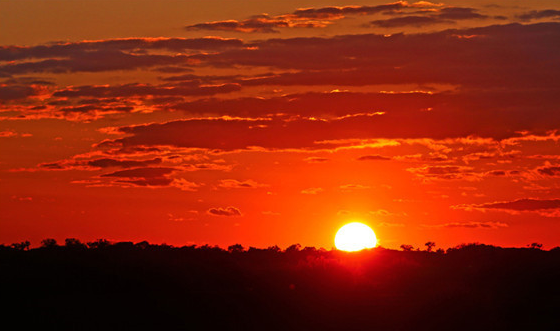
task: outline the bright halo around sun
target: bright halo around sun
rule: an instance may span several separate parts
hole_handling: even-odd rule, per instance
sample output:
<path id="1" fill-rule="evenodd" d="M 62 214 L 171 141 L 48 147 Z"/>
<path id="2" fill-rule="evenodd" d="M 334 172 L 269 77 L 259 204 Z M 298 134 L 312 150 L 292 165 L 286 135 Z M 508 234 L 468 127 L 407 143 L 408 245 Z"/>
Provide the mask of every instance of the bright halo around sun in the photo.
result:
<path id="1" fill-rule="evenodd" d="M 368 248 L 374 248 L 377 243 L 377 239 L 373 230 L 368 226 L 362 223 L 356 222 L 352 222 L 341 227 L 336 234 L 335 239 L 335 245 L 338 250 L 353 252 L 354 251 L 359 251 Z"/>

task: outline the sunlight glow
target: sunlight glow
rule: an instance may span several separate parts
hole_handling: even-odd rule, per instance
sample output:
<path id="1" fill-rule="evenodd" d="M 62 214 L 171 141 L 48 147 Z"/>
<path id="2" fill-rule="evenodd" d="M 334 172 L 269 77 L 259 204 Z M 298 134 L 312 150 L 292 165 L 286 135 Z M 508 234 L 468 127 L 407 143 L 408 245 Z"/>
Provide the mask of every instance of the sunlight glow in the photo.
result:
<path id="1" fill-rule="evenodd" d="M 339 229 L 335 237 L 335 245 L 338 250 L 349 251 L 349 252 L 362 250 L 368 248 L 374 248 L 377 243 L 377 239 L 373 230 L 368 226 L 362 223 L 357 222 L 353 222 L 345 225 Z"/>

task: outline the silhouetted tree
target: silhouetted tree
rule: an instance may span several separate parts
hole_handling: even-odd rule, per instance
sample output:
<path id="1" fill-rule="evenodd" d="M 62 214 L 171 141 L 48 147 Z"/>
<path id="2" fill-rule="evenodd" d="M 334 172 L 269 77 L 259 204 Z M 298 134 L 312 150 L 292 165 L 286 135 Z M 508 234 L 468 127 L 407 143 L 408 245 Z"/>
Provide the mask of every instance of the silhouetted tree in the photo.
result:
<path id="1" fill-rule="evenodd" d="M 417 249 L 403 244 L 403 250 L 375 249 L 348 254 L 292 245 L 283 253 L 276 245 L 263 250 L 253 247 L 238 254 L 232 254 L 215 246 L 184 246 L 179 248 L 145 243 L 115 242 L 106 249 L 97 249 L 90 243 L 84 249 L 32 249 L 22 252 L 0 246 L 0 284 L 10 284 L 2 288 L 2 297 L 14 311 L 34 318 L 17 318 L 18 323 L 37 323 L 39 327 L 50 329 L 56 324 L 64 331 L 86 323 L 96 323 L 92 329 L 112 330 L 131 325 L 137 330 L 179 330 L 191 325 L 193 329 L 276 330 L 447 330 L 475 330 L 482 325 L 495 325 L 492 330 L 517 330 L 519 326 L 534 326 L 533 330 L 558 330 L 557 299 L 557 281 L 560 277 L 560 248 L 546 251 L 523 248 L 503 248 L 479 244 L 466 244 L 442 254 L 402 251 Z M 418 308 L 431 306 L 438 303 L 437 312 Z M 78 304 L 68 298 L 89 297 Z M 3 311 L 3 322 L 13 314 Z M 69 247 L 82 244 L 68 239 Z M 433 253 L 435 244 L 431 242 L 427 246 Z M 484 298 L 484 310 L 478 303 Z"/>
<path id="2" fill-rule="evenodd" d="M 301 246 L 298 242 L 298 244 L 294 244 L 288 247 L 287 247 L 285 251 L 288 252 L 297 252 L 301 250 Z"/>
<path id="3" fill-rule="evenodd" d="M 539 243 L 533 242 L 535 243 L 532 243 L 526 246 L 530 247 L 528 248 L 537 249 L 541 249 L 543 245 Z"/>
<path id="4" fill-rule="evenodd" d="M 29 241 L 26 241 L 18 243 L 14 243 L 10 246 L 17 250 L 29 250 L 30 244 L 30 242 Z"/>
<path id="5" fill-rule="evenodd" d="M 269 246 L 267 249 L 267 251 L 274 252 L 280 252 L 281 250 L 279 246 L 275 245 L 273 246 Z"/>
<path id="6" fill-rule="evenodd" d="M 94 248 L 92 249 L 98 248 L 96 249 L 108 247 L 111 245 L 109 241 L 105 239 L 98 239 L 92 242 L 88 242 L 87 245 L 90 248 Z"/>
<path id="7" fill-rule="evenodd" d="M 233 244 L 235 245 L 231 245 L 228 247 L 228 251 L 233 253 L 234 252 L 242 252 L 244 251 L 244 247 L 242 245 L 238 244 Z"/>
<path id="8" fill-rule="evenodd" d="M 411 245 L 403 244 L 399 247 L 404 251 L 411 251 L 415 248 Z"/>
<path id="9" fill-rule="evenodd" d="M 430 252 L 431 252 L 436 245 L 435 242 L 434 242 L 428 241 L 430 242 L 425 243 L 426 248 L 427 246 L 427 251 Z"/>
<path id="10" fill-rule="evenodd" d="M 41 241 L 41 247 L 46 248 L 48 248 L 57 247 L 58 245 L 56 240 L 51 238 L 46 238 Z"/>
<path id="11" fill-rule="evenodd" d="M 134 245 L 134 246 L 142 249 L 146 249 L 150 247 L 150 245 L 148 241 L 143 241 L 139 242 L 135 244 Z"/>
<path id="12" fill-rule="evenodd" d="M 66 238 L 65 241 L 65 246 L 71 248 L 85 248 L 86 246 L 85 244 L 81 243 L 81 241 L 75 238 Z"/>

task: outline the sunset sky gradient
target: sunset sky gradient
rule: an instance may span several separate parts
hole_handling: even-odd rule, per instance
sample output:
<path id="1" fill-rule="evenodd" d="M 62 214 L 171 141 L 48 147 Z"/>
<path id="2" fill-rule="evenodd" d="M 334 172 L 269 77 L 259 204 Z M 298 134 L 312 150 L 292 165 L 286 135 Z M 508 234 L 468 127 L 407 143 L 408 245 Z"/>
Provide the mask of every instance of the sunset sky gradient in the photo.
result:
<path id="1" fill-rule="evenodd" d="M 41 239 L 74 237 L 86 241 L 100 238 L 174 244 L 266 246 L 295 244 L 331 248 L 337 228 L 356 220 L 373 227 L 380 245 L 394 249 L 405 243 L 418 247 L 433 240 L 439 248 L 474 242 L 505 246 L 524 246 L 536 241 L 548 248 L 560 245 L 560 7 L 557 1 L 449 1 L 444 3 L 363 1 L 99 0 L 3 0 L 0 7 L 0 244 L 29 240 L 37 246 Z"/>

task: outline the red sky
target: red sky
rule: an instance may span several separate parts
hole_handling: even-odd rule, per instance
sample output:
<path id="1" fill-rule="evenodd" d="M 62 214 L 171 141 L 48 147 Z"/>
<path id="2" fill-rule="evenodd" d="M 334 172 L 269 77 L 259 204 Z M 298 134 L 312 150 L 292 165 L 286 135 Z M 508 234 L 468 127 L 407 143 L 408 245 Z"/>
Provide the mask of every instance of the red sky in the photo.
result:
<path id="1" fill-rule="evenodd" d="M 443 3 L 362 1 L 253 1 L 207 0 L 183 1 L 11 0 L 0 3 L 0 243 L 28 240 L 37 246 L 41 239 L 74 237 L 87 241 L 100 238 L 174 244 L 269 246 L 294 244 L 331 248 L 336 230 L 346 222 L 360 221 L 372 226 L 382 246 L 396 249 L 402 244 L 420 245 L 434 240 L 439 248 L 474 242 L 506 246 L 523 246 L 536 241 L 548 248 L 560 245 L 560 79 L 560 8 L 555 1 L 451 1 Z"/>

